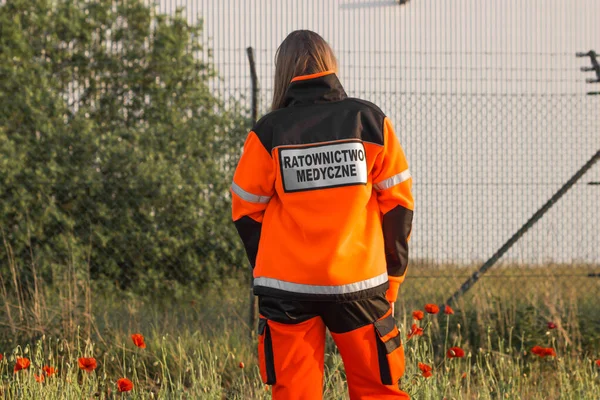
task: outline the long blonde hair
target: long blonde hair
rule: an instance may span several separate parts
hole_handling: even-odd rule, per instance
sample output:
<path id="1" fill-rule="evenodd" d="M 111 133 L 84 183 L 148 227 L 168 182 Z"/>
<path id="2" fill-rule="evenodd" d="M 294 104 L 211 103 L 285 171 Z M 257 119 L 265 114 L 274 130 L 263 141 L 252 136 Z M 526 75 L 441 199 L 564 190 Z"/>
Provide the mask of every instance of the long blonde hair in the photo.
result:
<path id="1" fill-rule="evenodd" d="M 292 79 L 296 76 L 314 74 L 327 71 L 337 71 L 337 61 L 332 49 L 329 45 L 321 36 L 314 32 L 307 30 L 297 30 L 290 33 L 281 44 L 277 50 L 275 57 L 275 63 L 276 67 L 275 72 L 274 91 L 271 109 L 275 110 L 283 107 L 286 91 Z"/>

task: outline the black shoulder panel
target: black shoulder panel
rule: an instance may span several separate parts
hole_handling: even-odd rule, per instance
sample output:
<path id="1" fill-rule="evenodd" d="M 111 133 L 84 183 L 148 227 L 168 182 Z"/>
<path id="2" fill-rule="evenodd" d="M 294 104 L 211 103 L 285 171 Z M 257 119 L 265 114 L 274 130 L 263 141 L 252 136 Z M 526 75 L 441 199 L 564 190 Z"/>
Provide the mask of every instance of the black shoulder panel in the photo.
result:
<path id="1" fill-rule="evenodd" d="M 334 102 L 292 106 L 277 110 L 266 115 L 256 124 L 254 130 L 269 153 L 276 147 L 287 145 L 302 145 L 330 141 L 357 139 L 367 142 L 383 145 L 383 126 L 385 115 L 378 107 L 366 101 L 350 98 Z"/>
<path id="2" fill-rule="evenodd" d="M 273 133 L 272 124 L 273 118 L 277 111 L 271 112 L 265 115 L 256 122 L 252 129 L 256 134 L 263 145 L 270 155 L 273 147 L 272 142 Z"/>
<path id="3" fill-rule="evenodd" d="M 383 134 L 384 120 L 386 116 L 378 106 L 368 101 L 356 98 L 348 98 L 347 102 L 356 104 L 361 110 L 363 126 L 368 129 L 364 129 L 362 140 L 373 143 L 383 145 L 384 143 Z"/>
<path id="4" fill-rule="evenodd" d="M 378 106 L 373 103 L 366 100 L 361 99 L 357 98 L 349 98 L 346 100 L 355 102 L 360 104 L 365 107 L 370 109 L 381 117 L 382 119 L 386 117 L 384 113 Z"/>

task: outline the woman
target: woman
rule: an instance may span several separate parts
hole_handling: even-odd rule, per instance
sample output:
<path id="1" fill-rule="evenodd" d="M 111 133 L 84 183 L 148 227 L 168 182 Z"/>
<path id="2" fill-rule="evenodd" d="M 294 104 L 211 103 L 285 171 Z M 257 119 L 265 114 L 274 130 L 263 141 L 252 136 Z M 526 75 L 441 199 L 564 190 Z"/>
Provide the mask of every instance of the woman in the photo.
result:
<path id="1" fill-rule="evenodd" d="M 254 293 L 259 296 L 259 362 L 262 381 L 273 386 L 273 399 L 321 399 L 326 327 L 330 331 L 343 359 L 351 399 L 388 399 L 409 398 L 399 388 L 398 382 L 404 371 L 404 352 L 393 315 L 393 304 L 406 272 L 413 208 L 411 177 L 405 157 L 388 118 L 374 104 L 347 96 L 336 76 L 337 62 L 329 45 L 316 33 L 304 30 L 292 32 L 277 50 L 273 110 L 258 122 L 248 136 L 232 182 L 233 219 L 243 242 L 254 273 Z"/>

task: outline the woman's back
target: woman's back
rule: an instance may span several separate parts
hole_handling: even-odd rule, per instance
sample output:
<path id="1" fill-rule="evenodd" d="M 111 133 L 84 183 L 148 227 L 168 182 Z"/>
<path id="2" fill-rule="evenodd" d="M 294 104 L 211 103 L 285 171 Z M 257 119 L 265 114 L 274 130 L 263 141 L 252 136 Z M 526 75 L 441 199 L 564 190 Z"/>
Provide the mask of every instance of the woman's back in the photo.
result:
<path id="1" fill-rule="evenodd" d="M 247 144 L 251 148 L 257 147 L 238 168 L 234 182 L 233 193 L 240 192 L 258 180 L 264 180 L 259 185 L 268 190 L 269 201 L 265 211 L 255 270 L 255 293 L 260 294 L 272 294 L 282 291 L 294 293 L 296 298 L 305 295 L 319 295 L 351 298 L 359 293 L 363 296 L 365 290 L 377 290 L 388 281 L 381 221 L 381 210 L 374 184 L 403 172 L 406 182 L 411 178 L 403 155 L 390 163 L 385 154 L 386 136 L 392 143 L 397 140 L 384 114 L 374 105 L 365 101 L 349 98 L 333 71 L 327 72 L 294 78 L 287 89 L 283 108 L 268 114 L 256 124 Z M 256 166 L 264 166 L 261 177 L 256 175 Z"/>

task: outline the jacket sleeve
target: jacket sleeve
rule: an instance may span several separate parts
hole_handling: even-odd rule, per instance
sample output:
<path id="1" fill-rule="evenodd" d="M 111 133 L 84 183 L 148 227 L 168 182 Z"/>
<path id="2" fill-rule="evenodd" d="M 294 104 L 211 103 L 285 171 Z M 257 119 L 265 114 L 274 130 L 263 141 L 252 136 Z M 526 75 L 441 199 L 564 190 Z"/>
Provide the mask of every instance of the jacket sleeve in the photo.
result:
<path id="1" fill-rule="evenodd" d="M 414 203 L 411 190 L 412 184 L 412 179 L 404 153 L 392 127 L 390 120 L 386 117 L 384 121 L 384 148 L 376 160 L 374 166 L 373 187 L 376 192 L 379 206 L 382 216 L 382 222 L 389 284 L 389 288 L 386 294 L 388 301 L 395 302 L 400 285 L 403 281 L 406 273 L 408 262 L 408 243 L 412 226 Z"/>
<path id="2" fill-rule="evenodd" d="M 236 169 L 231 187 L 232 199 L 232 219 L 244 245 L 250 263 L 253 269 L 256 261 L 264 213 L 271 198 L 274 194 L 275 170 L 273 160 L 270 154 L 263 145 L 255 132 L 251 130 L 245 142 L 242 155 Z"/>

